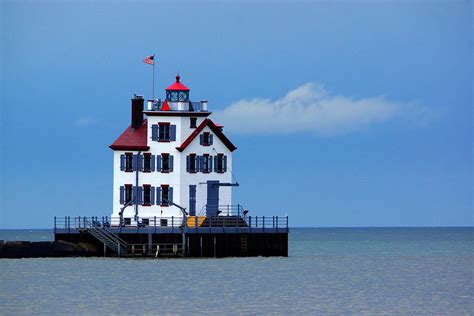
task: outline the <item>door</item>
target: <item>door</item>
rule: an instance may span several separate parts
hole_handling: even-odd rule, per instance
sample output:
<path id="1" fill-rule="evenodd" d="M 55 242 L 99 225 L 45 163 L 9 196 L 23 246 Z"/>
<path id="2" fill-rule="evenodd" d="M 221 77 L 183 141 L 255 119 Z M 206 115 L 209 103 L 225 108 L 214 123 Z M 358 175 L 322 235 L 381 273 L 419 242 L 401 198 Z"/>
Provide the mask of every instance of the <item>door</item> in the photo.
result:
<path id="1" fill-rule="evenodd" d="M 207 198 L 206 215 L 209 216 L 217 216 L 218 207 L 219 203 L 219 181 L 211 180 L 212 181 L 207 181 Z"/>
<path id="2" fill-rule="evenodd" d="M 196 214 L 196 185 L 189 185 L 189 215 L 191 216 L 195 216 Z"/>

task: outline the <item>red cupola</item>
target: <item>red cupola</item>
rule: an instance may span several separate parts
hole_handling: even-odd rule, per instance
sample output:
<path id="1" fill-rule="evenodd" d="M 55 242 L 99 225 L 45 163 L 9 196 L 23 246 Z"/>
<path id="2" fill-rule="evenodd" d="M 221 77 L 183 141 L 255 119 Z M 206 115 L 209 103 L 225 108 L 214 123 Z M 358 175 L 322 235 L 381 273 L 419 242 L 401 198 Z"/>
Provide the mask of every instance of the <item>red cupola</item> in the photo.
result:
<path id="1" fill-rule="evenodd" d="M 176 77 L 176 82 L 171 85 L 167 88 L 166 89 L 166 101 L 171 102 L 189 102 L 189 93 L 190 89 L 181 83 L 179 73 Z"/>

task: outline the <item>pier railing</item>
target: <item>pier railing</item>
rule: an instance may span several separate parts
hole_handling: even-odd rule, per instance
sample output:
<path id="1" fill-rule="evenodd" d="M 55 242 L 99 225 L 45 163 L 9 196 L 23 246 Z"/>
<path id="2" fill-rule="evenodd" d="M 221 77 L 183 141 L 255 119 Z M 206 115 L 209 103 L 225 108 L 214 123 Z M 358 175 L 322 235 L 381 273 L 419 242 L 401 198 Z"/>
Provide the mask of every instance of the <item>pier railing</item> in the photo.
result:
<path id="1" fill-rule="evenodd" d="M 183 228 L 183 221 L 182 217 L 139 217 L 138 220 L 130 219 L 122 219 L 119 217 L 111 217 L 107 216 L 97 217 L 54 217 L 54 229 L 84 229 L 92 226 L 96 227 L 117 228 L 152 228 L 156 230 L 163 228 Z M 288 216 L 258 216 L 236 215 L 225 215 L 216 216 L 188 216 L 185 225 L 188 229 L 209 228 L 238 228 L 259 229 L 272 228 L 279 229 L 288 228 Z"/>

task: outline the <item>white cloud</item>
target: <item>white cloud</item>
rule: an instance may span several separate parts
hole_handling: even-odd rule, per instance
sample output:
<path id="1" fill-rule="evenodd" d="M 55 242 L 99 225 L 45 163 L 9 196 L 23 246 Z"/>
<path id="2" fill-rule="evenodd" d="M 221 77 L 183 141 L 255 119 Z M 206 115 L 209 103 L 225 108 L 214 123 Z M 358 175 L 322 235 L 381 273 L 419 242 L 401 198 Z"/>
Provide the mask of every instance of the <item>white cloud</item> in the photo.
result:
<path id="1" fill-rule="evenodd" d="M 412 116 L 426 116 L 426 111 L 413 103 L 405 103 L 390 101 L 381 96 L 359 99 L 343 96 L 330 94 L 322 85 L 315 83 L 307 83 L 289 92 L 283 97 L 276 100 L 258 98 L 247 100 L 240 100 L 232 104 L 223 110 L 215 111 L 216 121 L 227 129 L 235 133 L 247 134 L 254 133 L 278 134 L 291 133 L 310 132 L 321 135 L 334 135 L 352 132 L 370 125 L 381 123 L 400 117 L 416 119 Z"/>
<path id="2" fill-rule="evenodd" d="M 73 122 L 74 127 L 88 127 L 96 124 L 97 122 L 97 120 L 91 117 L 82 117 L 80 118 Z"/>

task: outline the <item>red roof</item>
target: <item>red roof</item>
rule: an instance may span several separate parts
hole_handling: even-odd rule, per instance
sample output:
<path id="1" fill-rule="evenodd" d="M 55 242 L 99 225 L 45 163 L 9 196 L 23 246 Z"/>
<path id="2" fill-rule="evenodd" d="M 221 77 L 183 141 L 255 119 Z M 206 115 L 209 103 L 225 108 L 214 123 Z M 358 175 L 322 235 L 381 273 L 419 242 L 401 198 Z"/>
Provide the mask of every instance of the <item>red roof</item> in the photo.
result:
<path id="1" fill-rule="evenodd" d="M 214 122 L 213 122 L 209 119 L 206 118 L 193 132 L 183 143 L 181 146 L 176 148 L 178 151 L 182 152 L 200 133 L 206 126 L 210 126 L 209 127 L 214 133 L 224 144 L 228 149 L 232 152 L 237 149 L 237 147 L 231 143 L 231 142 L 223 133 L 220 128 L 216 126 Z"/>
<path id="2" fill-rule="evenodd" d="M 176 77 L 176 82 L 169 86 L 166 90 L 174 90 L 185 91 L 189 91 L 190 89 L 181 83 L 180 82 L 180 77 L 178 74 Z"/>
<path id="3" fill-rule="evenodd" d="M 130 126 L 117 138 L 113 144 L 108 147 L 114 150 L 148 150 L 149 148 L 147 145 L 147 120 L 145 119 L 142 124 L 138 129 L 134 130 Z"/>
<path id="4" fill-rule="evenodd" d="M 169 105 L 168 104 L 166 100 L 165 100 L 161 109 L 163 111 L 170 111 Z"/>

